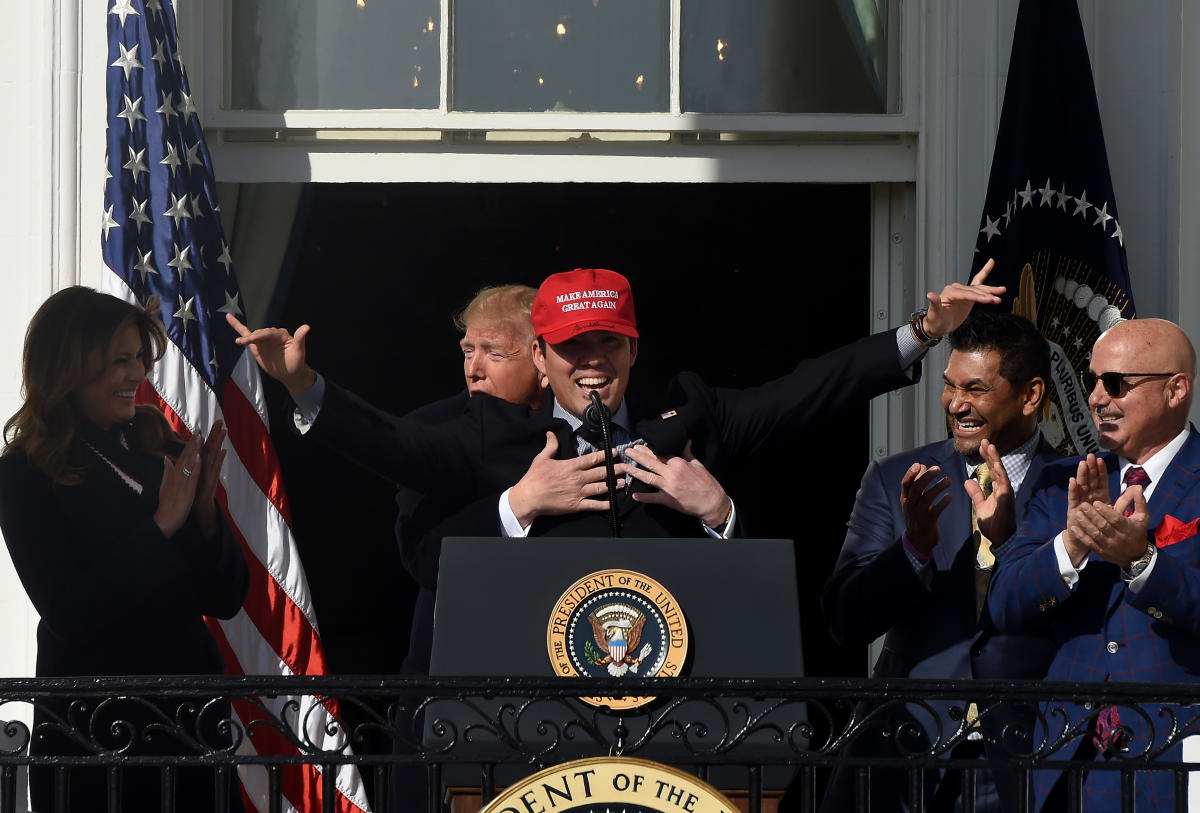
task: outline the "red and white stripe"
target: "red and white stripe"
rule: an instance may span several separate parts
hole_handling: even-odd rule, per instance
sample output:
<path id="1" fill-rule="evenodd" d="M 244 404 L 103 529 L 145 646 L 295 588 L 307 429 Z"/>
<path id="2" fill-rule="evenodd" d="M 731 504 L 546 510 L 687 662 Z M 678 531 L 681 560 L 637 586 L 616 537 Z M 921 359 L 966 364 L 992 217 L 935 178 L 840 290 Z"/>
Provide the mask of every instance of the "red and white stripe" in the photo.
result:
<path id="1" fill-rule="evenodd" d="M 139 392 L 138 401 L 157 404 L 185 439 L 197 430 L 207 432 L 218 418 L 223 418 L 229 431 L 218 499 L 243 550 L 250 573 L 250 589 L 242 610 L 229 621 L 207 620 L 231 674 L 268 675 L 319 675 L 327 672 L 314 609 L 290 524 L 290 513 L 270 435 L 259 370 L 250 353 L 243 353 L 223 392 L 224 408 L 178 347 L 169 341 L 167 351 Z M 336 701 L 317 702 L 310 696 L 259 698 L 275 717 L 304 727 L 295 736 L 320 751 L 350 753 L 344 733 L 331 725 L 337 714 Z M 313 764 L 286 769 L 283 773 L 284 810 L 310 811 L 322 809 L 321 769 Z M 339 767 L 335 781 L 339 794 L 334 808 L 341 813 L 369 813 L 370 808 L 358 770 L 349 765 Z M 243 740 L 242 753 L 293 754 L 299 750 L 265 724 Z M 245 765 L 239 769 L 246 803 L 259 811 L 268 809 L 266 769 Z M 101 289 L 136 304 L 132 290 L 115 274 L 105 274 Z M 235 700 L 234 713 L 244 728 L 263 713 L 251 704 Z M 283 714 L 285 704 L 298 702 L 300 711 Z"/>

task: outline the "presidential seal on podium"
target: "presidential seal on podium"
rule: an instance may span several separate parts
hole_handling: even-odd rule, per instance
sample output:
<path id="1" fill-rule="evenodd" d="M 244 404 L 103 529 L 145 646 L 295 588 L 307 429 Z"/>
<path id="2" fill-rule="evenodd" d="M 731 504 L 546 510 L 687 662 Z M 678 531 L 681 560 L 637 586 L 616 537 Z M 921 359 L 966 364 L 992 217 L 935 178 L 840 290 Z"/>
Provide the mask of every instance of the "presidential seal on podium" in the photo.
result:
<path id="1" fill-rule="evenodd" d="M 572 584 L 558 599 L 551 614 L 547 630 L 547 650 L 556 674 L 563 677 L 644 677 L 679 676 L 687 655 L 688 633 L 683 611 L 674 596 L 657 581 L 641 573 L 622 569 L 611 569 L 591 573 Z M 615 710 L 635 708 L 651 701 L 653 697 L 584 697 L 583 701 L 595 706 L 607 706 Z"/>

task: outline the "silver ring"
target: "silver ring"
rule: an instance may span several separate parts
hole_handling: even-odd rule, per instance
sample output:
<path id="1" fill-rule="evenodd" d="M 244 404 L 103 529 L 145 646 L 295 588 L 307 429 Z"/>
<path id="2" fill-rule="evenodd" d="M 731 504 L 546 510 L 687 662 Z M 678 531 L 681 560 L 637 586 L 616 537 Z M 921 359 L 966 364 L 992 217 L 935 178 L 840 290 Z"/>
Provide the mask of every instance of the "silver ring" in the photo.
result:
<path id="1" fill-rule="evenodd" d="M 181 472 L 185 477 L 189 477 L 192 475 L 192 471 L 186 467 L 181 467 Z"/>

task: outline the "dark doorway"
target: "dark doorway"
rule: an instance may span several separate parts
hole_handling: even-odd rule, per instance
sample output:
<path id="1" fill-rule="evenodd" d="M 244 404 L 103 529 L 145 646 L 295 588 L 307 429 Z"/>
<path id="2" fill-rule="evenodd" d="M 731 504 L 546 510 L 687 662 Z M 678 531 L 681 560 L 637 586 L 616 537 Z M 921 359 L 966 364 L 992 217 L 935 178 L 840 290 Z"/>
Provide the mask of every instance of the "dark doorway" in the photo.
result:
<path id="1" fill-rule="evenodd" d="M 397 415 L 462 389 L 461 357 L 449 315 L 486 283 L 525 282 L 536 286 L 548 273 L 579 267 L 609 267 L 631 279 L 642 338 L 632 386 L 642 392 L 658 391 L 677 370 L 697 370 L 711 383 L 743 388 L 781 375 L 798 361 L 865 335 L 870 313 L 869 188 L 861 185 L 719 184 L 348 184 L 309 186 L 294 236 L 293 261 L 283 276 L 281 324 L 290 327 L 310 323 L 309 357 L 316 369 Z M 272 402 L 275 437 L 292 503 L 297 535 L 332 670 L 341 673 L 396 673 L 406 650 L 414 585 L 401 567 L 392 533 L 393 488 L 334 456 L 299 444 L 289 431 L 277 388 Z M 817 599 L 836 558 L 861 474 L 868 460 L 867 404 L 776 443 L 724 484 L 758 536 L 796 538 L 806 666 L 809 675 L 863 675 L 864 652 L 839 649 L 826 634 Z"/>

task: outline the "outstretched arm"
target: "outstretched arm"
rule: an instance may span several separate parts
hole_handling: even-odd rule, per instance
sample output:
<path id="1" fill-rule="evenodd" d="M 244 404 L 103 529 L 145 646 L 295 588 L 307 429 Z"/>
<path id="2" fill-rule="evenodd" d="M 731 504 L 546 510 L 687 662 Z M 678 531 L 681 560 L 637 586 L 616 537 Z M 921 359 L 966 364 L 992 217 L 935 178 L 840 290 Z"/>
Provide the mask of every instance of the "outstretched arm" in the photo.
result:
<path id="1" fill-rule="evenodd" d="M 927 335 L 935 339 L 943 337 L 961 325 L 976 304 L 1000 304 L 1000 295 L 1006 291 L 1005 286 L 991 286 L 984 283 L 994 267 L 994 260 L 990 259 L 972 279 L 970 284 L 952 283 L 944 287 L 940 293 L 929 292 L 925 295 L 929 303 L 923 322 L 923 327 Z"/>
<path id="2" fill-rule="evenodd" d="M 306 362 L 305 340 L 310 328 L 307 324 L 299 326 L 294 335 L 282 328 L 263 328 L 253 331 L 231 314 L 226 314 L 226 320 L 238 334 L 237 344 L 248 346 L 255 359 L 266 374 L 281 382 L 293 396 L 309 389 L 316 381 L 316 372 Z"/>

